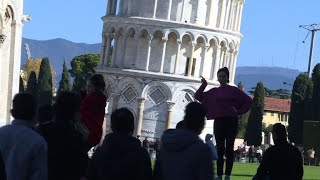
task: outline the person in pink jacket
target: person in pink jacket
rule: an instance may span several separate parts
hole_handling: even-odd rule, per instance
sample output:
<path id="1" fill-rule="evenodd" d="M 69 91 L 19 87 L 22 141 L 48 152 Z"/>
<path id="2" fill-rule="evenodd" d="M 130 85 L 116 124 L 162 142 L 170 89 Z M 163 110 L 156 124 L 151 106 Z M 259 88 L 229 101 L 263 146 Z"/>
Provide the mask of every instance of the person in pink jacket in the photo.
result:
<path id="1" fill-rule="evenodd" d="M 224 163 L 223 155 L 227 156 L 226 157 L 226 161 L 225 180 L 231 179 L 230 177 L 233 165 L 233 151 L 234 143 L 238 130 L 238 116 L 247 112 L 251 109 L 252 100 L 249 96 L 242 91 L 236 87 L 229 85 L 229 72 L 228 68 L 224 67 L 224 68 L 219 69 L 217 74 L 220 87 L 210 89 L 209 91 L 205 92 L 204 91 L 207 85 L 207 81 L 203 78 L 201 79 L 202 84 L 195 94 L 195 98 L 203 104 L 207 111 L 207 120 L 214 120 L 214 132 L 216 140 L 217 146 L 218 157 L 217 164 L 217 179 L 222 179 Z"/>

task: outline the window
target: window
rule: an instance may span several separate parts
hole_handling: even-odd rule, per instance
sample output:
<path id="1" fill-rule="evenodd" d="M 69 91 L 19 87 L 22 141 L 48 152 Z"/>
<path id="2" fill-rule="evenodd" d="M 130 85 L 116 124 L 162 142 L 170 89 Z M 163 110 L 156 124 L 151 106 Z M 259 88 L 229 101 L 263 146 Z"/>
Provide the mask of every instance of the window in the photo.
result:
<path id="1" fill-rule="evenodd" d="M 191 58 L 187 57 L 186 65 L 185 68 L 186 66 L 185 70 L 185 74 L 183 75 L 187 76 L 188 75 L 188 71 L 189 67 L 190 59 Z M 194 76 L 196 63 L 196 58 L 193 58 L 192 67 L 191 71 L 191 75 Z"/>
<path id="2" fill-rule="evenodd" d="M 272 118 L 274 115 L 273 111 L 271 114 Z"/>

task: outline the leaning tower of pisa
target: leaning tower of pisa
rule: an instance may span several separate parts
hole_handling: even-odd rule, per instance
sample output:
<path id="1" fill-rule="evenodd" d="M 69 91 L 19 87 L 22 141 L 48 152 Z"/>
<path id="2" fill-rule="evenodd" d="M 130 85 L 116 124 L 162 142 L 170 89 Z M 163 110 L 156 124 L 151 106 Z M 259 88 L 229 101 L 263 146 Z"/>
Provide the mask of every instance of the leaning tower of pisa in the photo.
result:
<path id="1" fill-rule="evenodd" d="M 109 118 L 112 111 L 120 107 L 127 107 L 134 113 L 136 121 L 135 135 L 150 137 L 160 137 L 165 129 L 174 127 L 183 117 L 185 105 L 194 100 L 193 96 L 200 84 L 200 76 L 206 77 L 209 84 L 208 89 L 218 85 L 217 78 L 217 70 L 222 67 L 228 67 L 230 71 L 230 82 L 234 83 L 235 70 L 241 37 L 240 28 L 244 0 L 108 0 L 106 14 L 103 18 L 102 47 L 99 66 L 95 69 L 99 73 L 104 74 L 107 86 L 106 93 L 109 95 L 106 120 L 107 128 L 110 122 Z"/>

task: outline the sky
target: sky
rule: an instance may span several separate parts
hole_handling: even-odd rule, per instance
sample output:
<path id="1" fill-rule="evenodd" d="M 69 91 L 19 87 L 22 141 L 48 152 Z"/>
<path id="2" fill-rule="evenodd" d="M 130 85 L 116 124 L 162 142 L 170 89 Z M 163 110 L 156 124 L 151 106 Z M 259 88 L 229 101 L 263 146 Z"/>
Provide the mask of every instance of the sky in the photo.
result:
<path id="1" fill-rule="evenodd" d="M 320 24 L 320 0 L 315 0 L 246 0 L 243 12 L 241 31 L 244 37 L 241 42 L 237 66 L 257 66 L 280 67 L 295 69 L 302 71 L 307 71 L 310 47 L 311 34 L 308 36 L 304 44 L 302 41 L 306 38 L 308 31 L 299 27 L 299 25 L 309 25 L 315 23 Z M 102 22 L 101 17 L 105 15 L 107 0 L 60 0 L 50 1 L 26 0 L 24 3 L 24 14 L 32 15 L 32 21 L 24 23 L 23 37 L 38 40 L 45 40 L 57 38 L 63 38 L 74 42 L 91 43 L 101 43 Z M 320 31 L 316 34 L 314 51 L 313 66 L 320 61 Z"/>

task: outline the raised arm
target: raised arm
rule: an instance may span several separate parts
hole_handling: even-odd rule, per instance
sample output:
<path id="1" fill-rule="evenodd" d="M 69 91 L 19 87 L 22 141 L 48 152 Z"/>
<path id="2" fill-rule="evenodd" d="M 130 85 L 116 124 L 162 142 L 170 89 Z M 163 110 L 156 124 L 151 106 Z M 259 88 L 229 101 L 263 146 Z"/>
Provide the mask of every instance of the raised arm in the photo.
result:
<path id="1" fill-rule="evenodd" d="M 196 92 L 194 98 L 195 96 L 195 100 L 196 99 L 201 102 L 202 102 L 203 98 L 203 93 L 207 85 L 207 81 L 203 78 L 201 80 L 202 84 Z"/>

